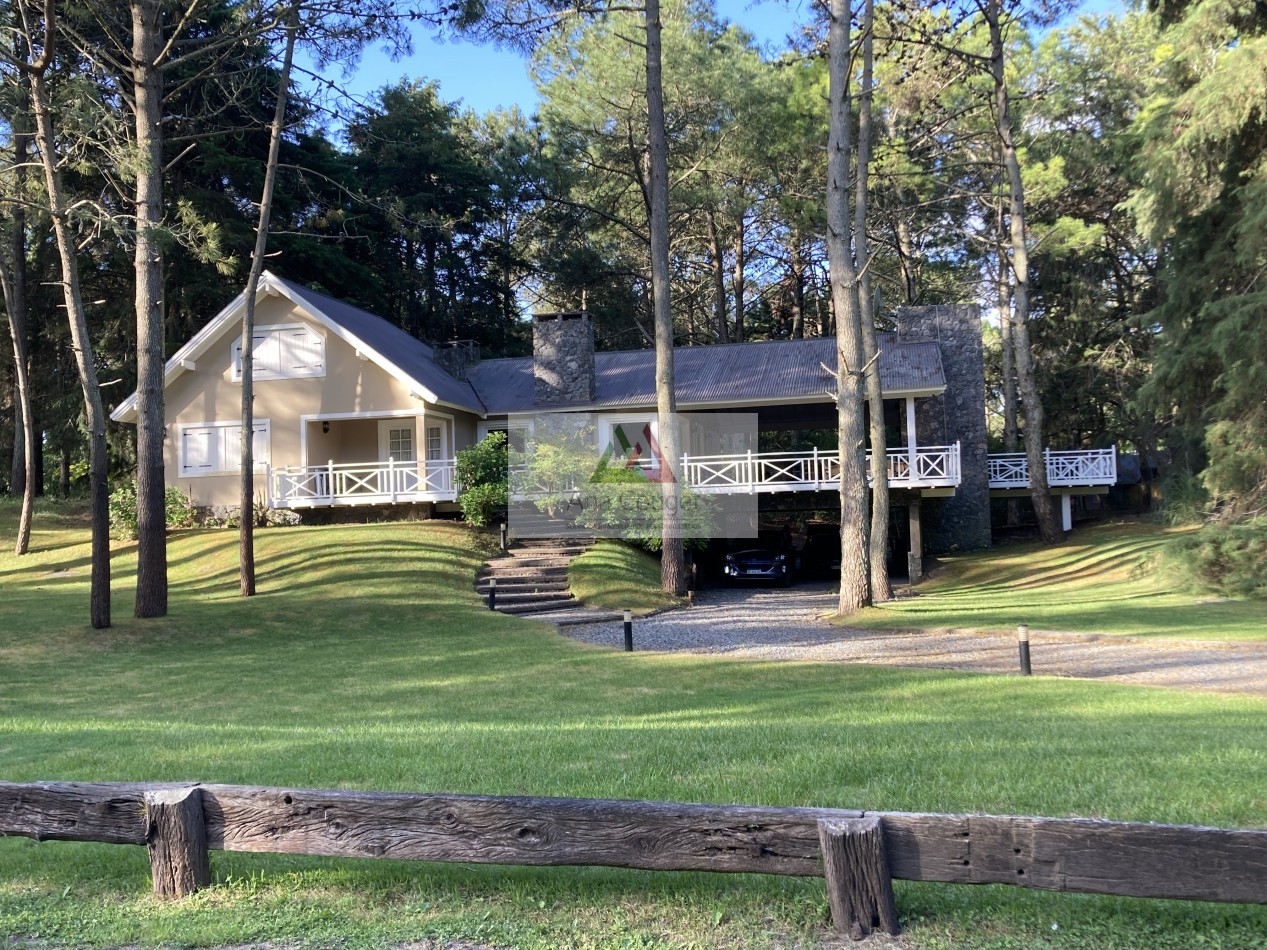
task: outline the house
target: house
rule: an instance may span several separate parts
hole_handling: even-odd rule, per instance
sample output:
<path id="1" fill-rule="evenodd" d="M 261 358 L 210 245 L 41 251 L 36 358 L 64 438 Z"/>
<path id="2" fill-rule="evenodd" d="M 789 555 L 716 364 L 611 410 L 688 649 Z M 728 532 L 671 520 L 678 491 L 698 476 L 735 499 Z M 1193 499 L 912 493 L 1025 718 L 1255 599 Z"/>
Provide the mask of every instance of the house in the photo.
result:
<path id="1" fill-rule="evenodd" d="M 274 509 L 307 509 L 369 504 L 422 504 L 443 509 L 457 500 L 454 454 L 494 430 L 527 429 L 540 412 L 589 412 L 606 438 L 612 425 L 655 421 L 654 351 L 595 352 L 592 322 L 584 312 L 535 316 L 533 357 L 481 360 L 474 345 L 429 346 L 373 314 L 264 272 L 256 303 L 254 417 L 257 496 Z M 990 544 L 990 491 L 1026 491 L 1028 481 L 1023 457 L 987 457 L 980 319 L 976 306 L 904 308 L 896 332 L 880 335 L 880 365 L 888 442 L 888 472 L 894 506 L 904 510 L 913 567 L 924 547 L 969 549 Z M 241 325 L 245 296 L 241 294 L 171 357 L 164 370 L 166 483 L 179 486 L 199 507 L 223 511 L 239 505 Z M 761 433 L 835 429 L 835 340 L 828 338 L 678 348 L 674 356 L 678 409 L 685 412 L 741 411 L 754 414 Z M 798 495 L 811 507 L 827 507 L 836 488 L 835 453 L 817 450 L 730 454 L 685 441 L 683 479 L 701 491 L 753 493 L 774 510 Z M 1047 466 L 1057 491 L 1068 494 L 1101 492 L 1116 479 L 1113 450 L 1053 454 Z M 111 413 L 116 422 L 135 421 L 135 393 Z"/>

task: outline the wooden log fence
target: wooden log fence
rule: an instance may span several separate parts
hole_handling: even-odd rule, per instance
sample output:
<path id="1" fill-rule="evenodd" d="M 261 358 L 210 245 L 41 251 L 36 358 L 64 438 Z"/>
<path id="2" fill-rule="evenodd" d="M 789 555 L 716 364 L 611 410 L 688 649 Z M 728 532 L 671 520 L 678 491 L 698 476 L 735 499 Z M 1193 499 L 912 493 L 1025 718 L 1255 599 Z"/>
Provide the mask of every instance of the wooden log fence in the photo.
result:
<path id="1" fill-rule="evenodd" d="M 855 811 L 840 809 L 668 803 L 664 802 L 312 790 L 184 783 L 0 783 L 0 835 L 147 846 L 156 894 L 181 897 L 210 882 L 208 850 L 508 865 L 592 865 L 655 870 L 694 870 L 826 877 L 835 927 L 857 937 L 876 929 L 897 931 L 890 879 L 967 884 L 999 883 L 1046 890 L 1267 905 L 1267 830 L 1211 828 L 1097 820 Z"/>

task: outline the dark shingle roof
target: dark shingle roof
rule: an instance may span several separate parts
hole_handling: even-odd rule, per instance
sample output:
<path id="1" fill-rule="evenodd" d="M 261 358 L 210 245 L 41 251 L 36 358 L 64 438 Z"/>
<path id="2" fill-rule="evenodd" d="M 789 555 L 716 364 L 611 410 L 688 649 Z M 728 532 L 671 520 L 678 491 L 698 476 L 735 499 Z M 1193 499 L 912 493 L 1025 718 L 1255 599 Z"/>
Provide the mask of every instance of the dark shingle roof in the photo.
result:
<path id="1" fill-rule="evenodd" d="M 441 402 L 478 411 L 483 409 L 479 396 L 469 383 L 455 378 L 435 364 L 431 347 L 380 317 L 339 300 L 306 288 L 291 281 L 282 281 L 295 296 L 315 308 L 358 340 L 432 392 Z"/>
<path id="2" fill-rule="evenodd" d="M 836 362 L 835 337 L 677 348 L 674 359 L 678 405 L 683 406 L 754 403 L 800 399 L 807 401 L 831 400 Z M 592 408 L 615 409 L 654 406 L 654 354 L 652 349 L 596 353 L 596 398 Z M 894 334 L 879 334 L 881 383 L 885 394 L 943 389 L 946 385 L 937 342 L 900 343 Z M 490 414 L 535 411 L 532 358 L 488 360 L 471 369 L 471 381 Z"/>
<path id="3" fill-rule="evenodd" d="M 681 407 L 754 404 L 779 401 L 831 401 L 836 363 L 836 339 L 824 338 L 675 348 L 676 400 Z M 379 316 L 286 280 L 287 289 L 357 340 L 422 385 L 444 403 L 494 415 L 536 411 L 532 357 L 482 361 L 469 370 L 470 382 L 456 379 L 434 363 L 433 349 Z M 596 398 L 589 408 L 630 409 L 655 406 L 653 349 L 595 353 Z M 882 390 L 887 394 L 942 390 L 946 385 L 937 342 L 899 342 L 895 334 L 881 333 L 879 337 Z"/>

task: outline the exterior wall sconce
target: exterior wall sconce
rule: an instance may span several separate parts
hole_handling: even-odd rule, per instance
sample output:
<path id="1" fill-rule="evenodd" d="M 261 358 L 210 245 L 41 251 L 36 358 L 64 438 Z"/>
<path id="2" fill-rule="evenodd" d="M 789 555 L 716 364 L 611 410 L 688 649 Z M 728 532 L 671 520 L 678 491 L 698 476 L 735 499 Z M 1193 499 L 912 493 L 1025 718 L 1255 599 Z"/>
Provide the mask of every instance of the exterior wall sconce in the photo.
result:
<path id="1" fill-rule="evenodd" d="M 330 428 L 330 424 L 328 420 L 322 422 L 322 430 L 323 434 L 328 434 Z"/>

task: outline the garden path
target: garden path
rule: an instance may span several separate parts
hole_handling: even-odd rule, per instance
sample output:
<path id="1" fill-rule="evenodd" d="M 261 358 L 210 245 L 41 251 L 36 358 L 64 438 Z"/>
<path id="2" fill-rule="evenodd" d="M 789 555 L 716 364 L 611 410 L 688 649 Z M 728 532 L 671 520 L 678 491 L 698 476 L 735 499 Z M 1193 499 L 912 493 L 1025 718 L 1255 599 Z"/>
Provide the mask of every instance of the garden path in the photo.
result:
<path id="1" fill-rule="evenodd" d="M 822 618 L 836 606 L 835 588 L 827 584 L 807 584 L 788 589 L 722 589 L 697 592 L 694 606 L 636 620 L 634 630 L 635 649 L 713 654 L 756 659 L 835 662 L 946 669 L 988 673 L 1018 673 L 1019 666 L 1016 636 L 959 630 L 862 630 L 832 625 Z M 1267 697 L 1267 643 L 1230 643 L 1031 631 L 1033 674 L 1101 680 L 1143 685 L 1240 693 Z M 618 621 L 560 626 L 560 633 L 585 642 L 619 648 L 623 646 L 623 627 Z"/>

